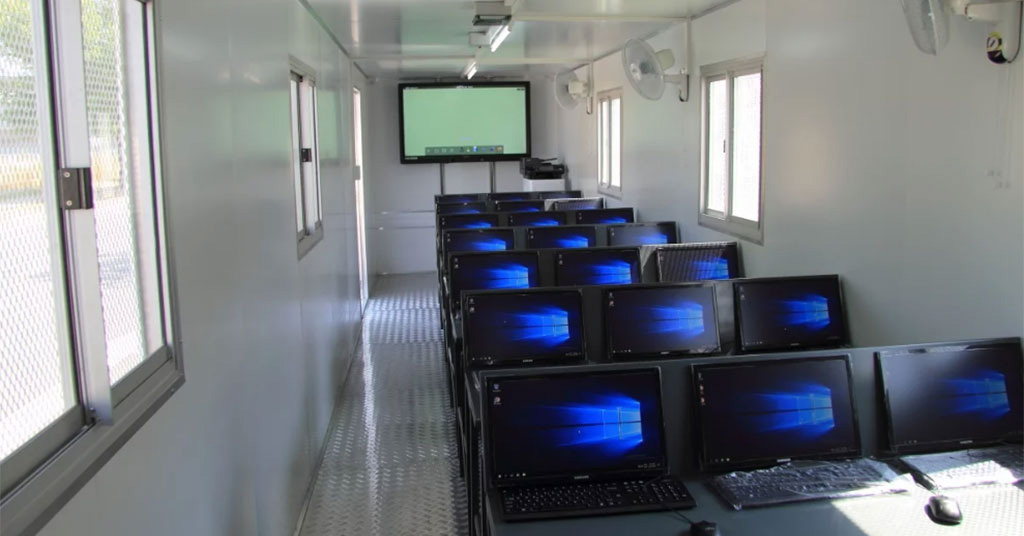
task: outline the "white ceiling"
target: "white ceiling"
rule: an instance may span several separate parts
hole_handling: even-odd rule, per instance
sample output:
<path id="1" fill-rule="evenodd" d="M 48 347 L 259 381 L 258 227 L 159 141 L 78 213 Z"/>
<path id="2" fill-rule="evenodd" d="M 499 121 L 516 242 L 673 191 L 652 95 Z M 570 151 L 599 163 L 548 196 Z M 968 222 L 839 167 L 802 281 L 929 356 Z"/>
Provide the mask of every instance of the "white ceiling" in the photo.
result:
<path id="1" fill-rule="evenodd" d="M 478 57 L 479 77 L 550 74 L 615 51 L 629 38 L 648 36 L 682 20 L 735 0 L 518 0 L 505 0 L 506 5 L 515 5 L 511 35 L 493 55 L 486 47 L 479 51 L 468 43 L 476 4 L 471 0 L 306 0 L 331 30 L 363 72 L 372 77 L 399 78 L 457 77 L 474 54 Z"/>

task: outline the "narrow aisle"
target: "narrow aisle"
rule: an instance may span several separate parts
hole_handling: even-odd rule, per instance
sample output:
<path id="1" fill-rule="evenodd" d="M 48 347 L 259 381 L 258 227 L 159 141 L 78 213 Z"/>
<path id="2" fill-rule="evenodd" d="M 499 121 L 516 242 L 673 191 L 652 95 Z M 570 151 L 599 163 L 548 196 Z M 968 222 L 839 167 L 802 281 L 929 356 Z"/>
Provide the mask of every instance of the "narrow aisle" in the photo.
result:
<path id="1" fill-rule="evenodd" d="M 344 386 L 333 419 L 324 456 L 300 533 L 301 536 L 370 535 L 466 535 L 466 489 L 458 474 L 454 416 L 448 404 L 442 338 L 439 326 L 435 274 L 380 276 L 371 297 L 364 322 L 362 347 Z"/>

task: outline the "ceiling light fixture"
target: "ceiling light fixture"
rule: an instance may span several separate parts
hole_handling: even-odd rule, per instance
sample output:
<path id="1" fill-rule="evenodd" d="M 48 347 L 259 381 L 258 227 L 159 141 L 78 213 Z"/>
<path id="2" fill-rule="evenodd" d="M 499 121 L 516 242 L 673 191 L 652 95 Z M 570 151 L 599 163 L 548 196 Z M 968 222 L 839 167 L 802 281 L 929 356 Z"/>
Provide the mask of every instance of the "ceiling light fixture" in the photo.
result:
<path id="1" fill-rule="evenodd" d="M 492 53 L 495 52 L 510 34 L 510 24 L 503 24 L 498 30 L 495 34 L 491 41 L 490 46 L 490 50 Z"/>
<path id="2" fill-rule="evenodd" d="M 468 80 L 472 79 L 477 72 L 478 68 L 477 62 L 475 60 L 471 60 L 467 65 L 463 71 L 463 76 Z"/>

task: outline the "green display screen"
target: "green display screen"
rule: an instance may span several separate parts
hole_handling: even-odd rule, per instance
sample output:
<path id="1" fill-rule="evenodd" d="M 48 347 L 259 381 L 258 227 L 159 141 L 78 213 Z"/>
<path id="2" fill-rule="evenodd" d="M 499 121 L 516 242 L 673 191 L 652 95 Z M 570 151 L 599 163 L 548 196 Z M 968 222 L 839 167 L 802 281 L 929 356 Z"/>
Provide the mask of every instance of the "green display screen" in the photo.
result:
<path id="1" fill-rule="evenodd" d="M 529 155 L 528 113 L 529 103 L 529 83 L 510 83 L 506 85 L 400 85 L 402 144 L 402 163 L 408 163 L 471 160 L 479 161 L 516 159 Z"/>

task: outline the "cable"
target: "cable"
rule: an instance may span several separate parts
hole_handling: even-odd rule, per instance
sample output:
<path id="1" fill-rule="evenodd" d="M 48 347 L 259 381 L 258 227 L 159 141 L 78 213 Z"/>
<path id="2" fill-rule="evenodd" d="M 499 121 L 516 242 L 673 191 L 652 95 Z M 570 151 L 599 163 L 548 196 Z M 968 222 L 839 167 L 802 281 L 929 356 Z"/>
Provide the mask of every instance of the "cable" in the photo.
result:
<path id="1" fill-rule="evenodd" d="M 656 494 L 653 495 L 658 496 L 659 503 L 666 511 L 692 526 L 694 522 L 684 514 L 681 512 L 681 508 L 670 507 L 666 501 Z M 660 475 L 652 479 L 651 479 L 644 483 L 643 487 L 647 489 L 650 485 L 663 479 L 667 475 Z"/>
<path id="2" fill-rule="evenodd" d="M 1006 63 L 1011 64 L 1018 58 L 1022 44 L 1022 34 L 1024 34 L 1024 2 L 1018 2 L 1019 9 L 1018 38 L 1017 48 L 1014 57 L 1011 59 L 1007 59 Z"/>

